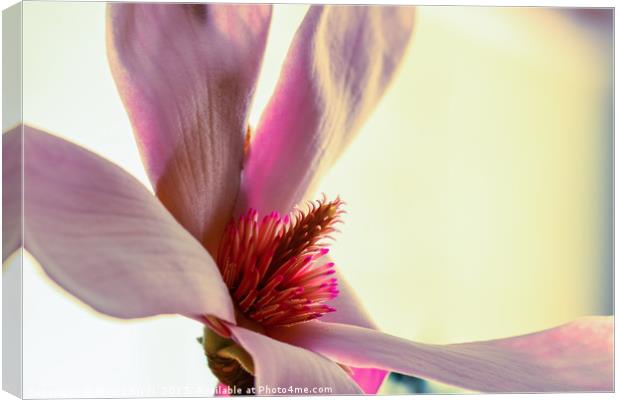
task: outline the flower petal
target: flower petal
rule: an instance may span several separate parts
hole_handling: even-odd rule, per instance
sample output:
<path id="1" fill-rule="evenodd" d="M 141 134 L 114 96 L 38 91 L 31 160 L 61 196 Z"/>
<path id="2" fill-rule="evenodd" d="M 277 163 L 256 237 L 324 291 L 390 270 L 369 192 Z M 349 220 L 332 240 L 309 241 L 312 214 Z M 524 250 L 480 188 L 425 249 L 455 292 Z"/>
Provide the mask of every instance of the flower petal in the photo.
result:
<path id="1" fill-rule="evenodd" d="M 248 351 L 253 359 L 256 372 L 256 382 L 257 394 L 267 395 L 316 394 L 357 394 L 362 393 L 360 389 L 341 367 L 335 363 L 319 355 L 304 349 L 274 340 L 268 337 L 244 328 L 236 326 L 229 326 L 236 341 Z M 330 392 L 313 392 L 312 389 L 329 388 Z M 267 388 L 279 390 L 279 392 L 259 392 Z M 301 390 L 301 392 L 291 392 L 286 391 L 291 385 L 294 390 Z"/>
<path id="2" fill-rule="evenodd" d="M 328 304 L 336 309 L 336 312 L 328 313 L 321 317 L 321 321 L 340 323 L 374 329 L 378 327 L 364 308 L 359 298 L 340 272 L 337 270 L 335 275 L 337 279 L 339 294 L 335 299 L 329 301 Z"/>
<path id="3" fill-rule="evenodd" d="M 383 383 L 388 374 L 388 371 L 379 369 L 367 368 L 360 368 L 348 367 L 351 371 L 351 376 L 365 394 L 377 394 Z"/>
<path id="4" fill-rule="evenodd" d="M 127 108 L 149 176 L 159 198 L 181 224 L 213 251 L 224 227 L 230 218 L 238 192 L 248 114 L 264 50 L 271 14 L 271 5 L 145 4 L 118 3 L 108 6 L 108 53 L 112 71 L 122 98 Z"/>
<path id="5" fill-rule="evenodd" d="M 100 312 L 120 318 L 131 318 L 170 313 L 197 314 L 210 314 L 228 321 L 234 321 L 233 305 L 216 265 L 205 249 L 175 221 L 173 217 L 149 191 L 134 178 L 118 167 L 95 154 L 57 137 L 29 127 L 24 127 L 25 235 L 25 247 L 41 264 L 47 274 L 63 288 Z"/>
<path id="6" fill-rule="evenodd" d="M 376 325 L 364 308 L 360 300 L 350 285 L 345 280 L 341 273 L 336 270 L 336 277 L 338 280 L 338 288 L 340 292 L 336 298 L 327 303 L 337 310 L 334 312 L 325 314 L 320 321 L 341 323 L 373 329 L 377 329 Z M 354 379 L 366 394 L 376 394 L 381 386 L 387 375 L 387 371 L 378 369 L 360 368 L 351 367 L 353 380 Z"/>
<path id="7" fill-rule="evenodd" d="M 331 166 L 349 143 L 382 96 L 400 62 L 411 35 L 414 11 L 413 7 L 371 6 L 312 6 L 293 41 L 274 94 L 262 116 L 244 168 L 240 202 L 240 209 L 248 209 L 250 204 L 259 210 L 287 212 L 304 198 L 306 193 L 311 192 L 325 169 Z"/>
<path id="8" fill-rule="evenodd" d="M 478 391 L 500 392 L 595 391 L 613 391 L 613 317 L 586 317 L 552 329 L 526 335 L 496 340 L 450 345 L 433 345 L 416 343 L 372 330 L 348 325 L 317 322 L 312 322 L 268 333 L 275 338 L 323 355 L 337 362 L 352 366 L 381 368 Z"/>
<path id="9" fill-rule="evenodd" d="M 2 135 L 2 150 L 3 156 L 2 165 L 3 171 L 2 186 L 3 190 L 2 201 L 2 257 L 3 261 L 13 254 L 22 244 L 22 196 L 23 192 L 22 179 L 22 126 L 20 125 Z"/>
<path id="10" fill-rule="evenodd" d="M 275 211 L 287 213 L 307 195 L 320 177 L 320 170 L 329 167 L 345 148 L 387 87 L 409 41 L 413 20 L 413 8 L 399 7 L 315 7 L 311 8 L 294 40 L 275 93 L 260 122 L 244 168 L 241 191 L 237 211 L 254 208 L 264 213 Z M 338 311 L 322 318 L 368 327 L 375 327 L 342 277 L 338 277 L 341 294 L 331 303 Z M 366 393 L 376 393 L 387 373 L 376 369 L 352 368 L 354 378 Z"/>

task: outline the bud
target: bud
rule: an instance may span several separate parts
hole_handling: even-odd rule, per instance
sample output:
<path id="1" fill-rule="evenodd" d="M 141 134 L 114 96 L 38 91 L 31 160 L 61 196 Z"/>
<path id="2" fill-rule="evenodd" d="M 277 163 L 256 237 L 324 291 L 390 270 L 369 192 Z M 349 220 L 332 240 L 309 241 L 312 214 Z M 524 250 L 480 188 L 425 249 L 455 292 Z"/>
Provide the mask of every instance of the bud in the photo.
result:
<path id="1" fill-rule="evenodd" d="M 204 328 L 204 336 L 201 341 L 208 362 L 208 366 L 221 383 L 236 389 L 230 394 L 247 394 L 254 386 L 254 367 L 252 358 L 243 348 L 230 339 L 224 338 L 218 335 L 207 327 Z"/>

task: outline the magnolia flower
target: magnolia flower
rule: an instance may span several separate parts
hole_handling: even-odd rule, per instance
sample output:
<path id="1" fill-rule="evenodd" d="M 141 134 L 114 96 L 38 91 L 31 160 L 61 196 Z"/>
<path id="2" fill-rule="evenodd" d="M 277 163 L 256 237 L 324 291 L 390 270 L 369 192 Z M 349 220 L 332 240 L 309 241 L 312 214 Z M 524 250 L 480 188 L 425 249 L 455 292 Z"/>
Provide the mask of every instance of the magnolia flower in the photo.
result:
<path id="1" fill-rule="evenodd" d="M 249 134 L 247 119 L 272 13 L 268 5 L 115 4 L 108 9 L 108 53 L 114 78 L 129 115 L 155 195 L 127 173 L 101 157 L 53 135 L 25 125 L 5 135 L 3 142 L 5 188 L 24 187 L 23 243 L 21 230 L 21 191 L 4 190 L 5 224 L 3 259 L 22 246 L 38 260 L 48 275 L 68 292 L 101 313 L 120 318 L 137 318 L 163 314 L 182 314 L 206 325 L 202 342 L 211 369 L 223 383 L 240 387 L 303 388 L 329 387 L 335 394 L 376 393 L 389 370 L 479 391 L 612 391 L 612 317 L 588 317 L 548 330 L 519 337 L 454 345 L 432 345 L 413 342 L 379 332 L 327 255 L 326 244 L 341 216 L 342 202 L 325 198 L 304 207 L 320 178 L 344 150 L 388 86 L 408 45 L 413 25 L 412 7 L 311 7 L 294 38 L 275 91 L 254 134 Z M 21 167 L 20 146 L 24 149 L 23 176 Z"/>

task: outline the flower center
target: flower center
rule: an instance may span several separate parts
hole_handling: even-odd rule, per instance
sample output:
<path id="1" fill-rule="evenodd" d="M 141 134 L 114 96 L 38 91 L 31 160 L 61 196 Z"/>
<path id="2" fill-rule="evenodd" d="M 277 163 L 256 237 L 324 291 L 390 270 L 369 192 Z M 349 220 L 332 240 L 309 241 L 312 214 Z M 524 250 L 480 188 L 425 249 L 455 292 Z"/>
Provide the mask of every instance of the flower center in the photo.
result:
<path id="1" fill-rule="evenodd" d="M 297 210 L 282 218 L 276 211 L 260 219 L 256 210 L 252 209 L 237 219 L 230 222 L 226 229 L 219 248 L 217 263 L 223 278 L 240 312 L 248 318 L 263 326 L 286 326 L 311 320 L 336 310 L 325 303 L 338 295 L 334 264 L 322 258 L 329 252 L 325 242 L 335 230 L 334 225 L 340 221 L 342 201 L 338 198 L 330 203 L 324 198 L 310 203 L 307 211 Z"/>

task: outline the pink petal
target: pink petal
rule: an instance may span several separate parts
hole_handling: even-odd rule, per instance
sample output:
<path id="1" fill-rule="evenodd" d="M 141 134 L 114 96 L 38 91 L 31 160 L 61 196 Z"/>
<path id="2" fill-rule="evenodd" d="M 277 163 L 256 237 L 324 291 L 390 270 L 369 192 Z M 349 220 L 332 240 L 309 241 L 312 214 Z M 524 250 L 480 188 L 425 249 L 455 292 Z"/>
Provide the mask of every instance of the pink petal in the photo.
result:
<path id="1" fill-rule="evenodd" d="M 358 297 L 349 284 L 345 281 L 343 276 L 337 270 L 336 275 L 338 281 L 339 295 L 328 303 L 337 310 L 335 312 L 324 315 L 321 319 L 322 321 L 348 324 L 373 329 L 377 329 L 377 327 L 362 305 Z M 358 368 L 350 367 L 353 373 L 352 377 L 366 394 L 376 394 L 386 378 L 388 371 L 378 369 L 366 368 Z"/>
<path id="2" fill-rule="evenodd" d="M 338 266 L 336 263 L 336 272 L 335 277 L 337 277 L 339 294 L 335 299 L 329 301 L 328 304 L 336 309 L 335 312 L 325 314 L 321 319 L 323 321 L 340 323 L 374 329 L 378 327 L 364 308 L 359 298 L 352 288 L 344 278 L 340 271 L 337 270 Z"/>
<path id="3" fill-rule="evenodd" d="M 303 199 L 320 177 L 319 170 L 330 166 L 353 137 L 356 131 L 382 95 L 392 76 L 409 41 L 413 20 L 413 8 L 400 7 L 312 7 L 295 38 L 275 93 L 261 120 L 243 172 L 242 192 L 238 202 L 239 212 L 252 207 L 264 213 L 274 211 L 287 212 Z M 324 317 L 329 320 L 370 327 L 374 325 L 343 278 L 339 276 L 340 295 L 332 303 L 338 311 Z M 387 373 L 376 369 L 353 368 L 353 376 L 366 393 L 376 393 Z"/>
<path id="4" fill-rule="evenodd" d="M 412 342 L 372 330 L 349 325 L 318 322 L 314 321 L 269 333 L 273 337 L 318 353 L 340 363 L 362 367 L 382 368 L 473 390 L 490 392 L 613 391 L 613 317 L 586 317 L 555 328 L 527 335 L 489 341 L 447 345 L 431 345 Z"/>
<path id="5" fill-rule="evenodd" d="M 367 368 L 359 368 L 349 367 L 352 373 L 352 377 L 365 394 L 377 394 L 385 379 L 389 371 L 379 369 Z"/>
<path id="6" fill-rule="evenodd" d="M 2 186 L 3 190 L 2 201 L 2 257 L 3 261 L 13 254 L 22 244 L 22 173 L 21 169 L 22 161 L 22 125 L 16 127 L 2 136 L 2 148 L 3 158 L 2 162 L 3 174 Z"/>
<path id="7" fill-rule="evenodd" d="M 401 60 L 411 35 L 414 11 L 413 7 L 370 6 L 312 6 L 294 39 L 274 94 L 261 119 L 244 169 L 240 205 L 240 209 L 255 208 L 259 210 L 286 212 L 312 192 L 322 173 L 330 167 L 350 142 L 382 96 Z"/>
<path id="8" fill-rule="evenodd" d="M 264 50 L 271 14 L 271 5 L 144 4 L 118 3 L 109 5 L 108 20 L 108 53 L 113 75 L 130 117 L 148 174 L 159 198 L 181 224 L 213 251 L 224 227 L 230 218 L 238 192 L 248 114 Z"/>
<path id="9" fill-rule="evenodd" d="M 69 142 L 30 127 L 24 127 L 25 247 L 41 264 L 47 274 L 63 288 L 100 312 L 120 318 L 131 318 L 170 313 L 197 314 L 210 314 L 228 321 L 234 321 L 233 305 L 215 263 L 205 249 L 175 221 L 173 217 L 149 191 L 134 178 L 118 167 L 98 156 Z"/>
<path id="10" fill-rule="evenodd" d="M 258 333 L 236 326 L 229 326 L 235 339 L 253 358 L 256 374 L 255 386 L 258 394 L 266 395 L 317 394 L 357 394 L 362 393 L 360 389 L 341 367 L 335 363 L 319 355 L 304 349 L 274 340 Z M 258 392 L 260 388 L 268 388 L 285 390 L 291 387 L 302 392 L 291 393 L 287 391 L 276 393 Z M 330 392 L 311 392 L 316 388 L 329 388 Z"/>
<path id="11" fill-rule="evenodd" d="M 376 325 L 364 308 L 359 298 L 356 294 L 351 286 L 345 280 L 338 270 L 335 275 L 338 280 L 339 295 L 328 303 L 337 310 L 335 312 L 324 315 L 321 319 L 322 321 L 348 324 L 373 329 L 377 329 Z M 388 372 L 384 370 L 363 368 L 355 368 L 351 367 L 353 374 L 353 378 L 366 394 L 376 394 L 384 381 Z"/>

